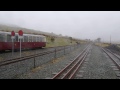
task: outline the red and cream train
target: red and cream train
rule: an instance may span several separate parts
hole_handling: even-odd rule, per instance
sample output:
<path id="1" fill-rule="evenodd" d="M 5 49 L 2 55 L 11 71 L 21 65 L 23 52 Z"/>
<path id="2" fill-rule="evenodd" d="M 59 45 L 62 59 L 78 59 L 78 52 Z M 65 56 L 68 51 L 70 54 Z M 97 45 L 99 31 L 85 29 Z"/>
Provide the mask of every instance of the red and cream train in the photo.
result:
<path id="1" fill-rule="evenodd" d="M 46 45 L 46 37 L 42 35 L 27 34 L 23 34 L 23 39 L 21 39 L 21 48 L 24 49 L 31 49 L 45 47 Z M 12 45 L 11 32 L 6 32 L 0 31 L 0 51 L 11 50 L 12 49 Z M 14 45 L 14 49 L 17 50 L 20 48 L 20 43 L 19 34 L 17 33 L 15 33 Z"/>

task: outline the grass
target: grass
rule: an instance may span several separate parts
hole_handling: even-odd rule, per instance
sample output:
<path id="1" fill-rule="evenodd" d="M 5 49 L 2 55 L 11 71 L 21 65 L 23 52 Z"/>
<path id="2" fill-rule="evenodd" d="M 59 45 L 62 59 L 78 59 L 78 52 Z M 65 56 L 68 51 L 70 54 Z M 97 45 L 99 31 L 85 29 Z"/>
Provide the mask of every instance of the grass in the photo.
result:
<path id="1" fill-rule="evenodd" d="M 51 47 L 60 46 L 71 45 L 76 44 L 76 40 L 75 42 L 73 39 L 72 44 L 69 38 L 65 38 L 59 37 L 55 38 L 55 41 L 53 42 L 51 42 L 51 38 L 49 37 L 47 37 L 47 43 L 46 47 Z"/>
<path id="2" fill-rule="evenodd" d="M 95 43 L 95 45 L 103 47 L 106 47 L 110 45 L 111 44 L 105 43 Z"/>

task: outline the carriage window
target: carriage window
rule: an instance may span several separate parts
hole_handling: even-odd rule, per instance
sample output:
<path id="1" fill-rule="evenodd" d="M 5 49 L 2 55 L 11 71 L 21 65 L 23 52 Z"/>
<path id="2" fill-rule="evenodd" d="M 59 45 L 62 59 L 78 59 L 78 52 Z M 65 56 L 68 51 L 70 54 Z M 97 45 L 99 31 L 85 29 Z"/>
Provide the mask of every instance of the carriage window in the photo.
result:
<path id="1" fill-rule="evenodd" d="M 4 34 L 0 34 L 0 42 L 4 42 L 5 40 L 5 35 Z"/>
<path id="2" fill-rule="evenodd" d="M 40 37 L 40 42 L 42 42 L 42 37 Z"/>
<path id="3" fill-rule="evenodd" d="M 17 34 L 16 38 L 16 42 L 20 42 L 19 36 Z M 24 37 L 26 36 L 23 36 L 22 40 L 21 38 L 21 42 L 24 42 Z"/>
<path id="4" fill-rule="evenodd" d="M 32 36 L 29 36 L 29 42 L 32 42 Z"/>
<path id="5" fill-rule="evenodd" d="M 43 37 L 41 37 L 41 42 L 43 42 Z"/>
<path id="6" fill-rule="evenodd" d="M 22 40 L 21 38 L 21 42 L 24 42 L 23 38 Z M 20 39 L 18 39 L 18 42 L 20 42 Z"/>
<path id="7" fill-rule="evenodd" d="M 24 42 L 28 42 L 28 36 L 24 36 Z"/>
<path id="8" fill-rule="evenodd" d="M 33 36 L 33 42 L 36 42 L 36 38 L 37 37 Z"/>
<path id="9" fill-rule="evenodd" d="M 12 42 L 11 35 L 9 34 L 7 34 L 7 42 Z"/>
<path id="10" fill-rule="evenodd" d="M 29 37 L 30 39 L 30 36 L 26 36 L 28 37 L 28 42 L 30 42 Z"/>
<path id="11" fill-rule="evenodd" d="M 39 42 L 39 37 L 37 37 L 37 42 Z"/>
<path id="12" fill-rule="evenodd" d="M 35 40 L 37 43 L 37 37 L 35 35 Z"/>
<path id="13" fill-rule="evenodd" d="M 40 37 L 41 43 L 42 41 L 42 37 Z"/>
<path id="14" fill-rule="evenodd" d="M 33 43 L 33 36 L 31 36 L 32 40 Z"/>
<path id="15" fill-rule="evenodd" d="M 41 37 L 39 37 L 39 41 L 41 42 Z"/>

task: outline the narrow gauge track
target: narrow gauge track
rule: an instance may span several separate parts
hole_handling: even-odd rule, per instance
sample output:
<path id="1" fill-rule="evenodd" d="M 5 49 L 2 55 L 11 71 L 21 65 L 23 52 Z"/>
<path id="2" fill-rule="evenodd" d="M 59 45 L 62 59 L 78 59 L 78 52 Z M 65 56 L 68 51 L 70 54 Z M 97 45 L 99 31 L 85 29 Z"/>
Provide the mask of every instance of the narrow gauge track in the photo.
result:
<path id="1" fill-rule="evenodd" d="M 35 57 L 41 56 L 52 53 L 63 50 L 68 48 L 70 48 L 68 47 L 67 46 L 70 46 L 70 45 L 64 46 L 52 47 L 49 48 L 55 48 L 55 49 L 53 50 L 49 50 L 44 52 L 31 55 L 17 58 L 7 60 L 1 61 L 0 62 L 0 67 L 3 66 L 14 63 L 22 61 L 29 59 L 34 58 L 35 61 Z M 56 48 L 58 48 L 58 47 L 65 47 L 57 50 L 56 49 Z M 72 46 L 73 46 L 73 45 L 72 44 Z M 66 47 L 65 49 L 66 46 L 67 47 L 67 48 Z"/>
<path id="2" fill-rule="evenodd" d="M 69 64 L 59 72 L 51 79 L 73 79 L 75 75 L 84 61 L 86 57 L 87 56 L 91 45 L 88 45 L 75 59 Z"/>
<path id="3" fill-rule="evenodd" d="M 115 54 L 109 50 L 107 49 L 102 48 L 102 49 L 109 57 L 114 63 L 117 67 L 120 71 L 120 58 Z"/>

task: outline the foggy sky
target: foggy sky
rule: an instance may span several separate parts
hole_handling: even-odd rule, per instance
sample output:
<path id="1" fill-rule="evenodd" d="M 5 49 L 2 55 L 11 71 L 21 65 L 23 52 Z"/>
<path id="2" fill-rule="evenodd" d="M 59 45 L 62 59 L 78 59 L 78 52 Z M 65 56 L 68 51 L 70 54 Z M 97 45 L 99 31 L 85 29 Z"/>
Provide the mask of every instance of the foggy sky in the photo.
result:
<path id="1" fill-rule="evenodd" d="M 111 41 L 114 42 L 120 42 L 120 11 L 0 11 L 0 23 L 5 23 L 12 24 L 27 28 L 32 29 L 38 30 L 51 33 L 52 32 L 56 34 L 61 34 L 65 36 L 65 35 L 81 39 L 89 39 L 93 40 L 97 38 L 101 38 L 102 41 L 110 41 L 110 35 L 111 37 Z"/>

